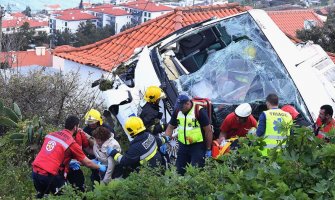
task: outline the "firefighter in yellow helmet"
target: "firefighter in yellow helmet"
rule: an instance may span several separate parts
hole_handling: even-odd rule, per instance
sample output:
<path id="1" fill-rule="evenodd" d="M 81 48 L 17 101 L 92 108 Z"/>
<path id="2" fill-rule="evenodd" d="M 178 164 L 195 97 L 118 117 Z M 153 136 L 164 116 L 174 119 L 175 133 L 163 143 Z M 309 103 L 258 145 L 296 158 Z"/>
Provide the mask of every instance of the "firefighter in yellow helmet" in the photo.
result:
<path id="1" fill-rule="evenodd" d="M 104 123 L 101 115 L 99 111 L 95 109 L 91 109 L 85 114 L 84 118 L 86 126 L 82 130 L 91 136 L 93 136 L 93 132 L 97 127 L 102 126 L 106 128 L 112 133 L 114 133 L 114 131 L 112 127 L 105 123 Z M 100 178 L 98 170 L 92 170 L 91 179 L 92 183 L 95 181 L 100 181 Z M 95 156 L 93 155 L 86 155 L 91 159 L 95 159 Z"/>
<path id="2" fill-rule="evenodd" d="M 159 152 L 160 146 L 165 143 L 169 141 L 170 137 L 161 137 L 155 136 L 148 132 L 145 127 L 141 118 L 137 117 L 131 117 L 127 119 L 125 124 L 125 128 L 128 133 L 133 139 L 130 143 L 128 150 L 123 155 L 117 150 L 111 147 L 108 148 L 107 153 L 109 155 L 116 161 L 124 168 L 131 168 L 132 171 L 137 170 L 139 166 L 146 162 L 152 167 L 156 167 L 158 163 L 162 163 L 162 158 Z M 124 178 L 127 175 L 123 175 Z"/>
<path id="3" fill-rule="evenodd" d="M 142 110 L 139 116 L 142 120 L 147 130 L 148 131 L 154 135 L 158 135 L 158 134 L 163 132 L 165 126 L 161 124 L 161 121 L 163 114 L 160 110 L 159 103 L 162 98 L 164 98 L 165 95 L 161 88 L 160 88 L 156 86 L 152 86 L 148 87 L 145 93 L 144 100 L 145 98 L 146 103 L 142 108 Z"/>

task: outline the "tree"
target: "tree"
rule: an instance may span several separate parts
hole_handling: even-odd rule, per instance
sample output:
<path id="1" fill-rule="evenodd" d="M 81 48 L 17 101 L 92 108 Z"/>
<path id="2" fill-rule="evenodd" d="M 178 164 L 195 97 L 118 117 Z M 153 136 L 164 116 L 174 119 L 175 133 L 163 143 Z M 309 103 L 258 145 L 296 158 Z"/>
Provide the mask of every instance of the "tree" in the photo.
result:
<path id="1" fill-rule="evenodd" d="M 25 74 L 16 72 L 16 70 L 8 70 L 7 73 L 0 71 L 0 95 L 7 105 L 8 105 L 14 101 L 18 104 L 25 118 L 31 118 L 34 116 L 42 116 L 45 122 L 58 126 L 62 124 L 67 116 L 71 114 L 82 116 L 88 111 L 91 104 L 99 109 L 100 103 L 96 104 L 96 97 L 97 93 L 91 89 L 91 79 L 89 76 L 84 82 L 80 77 L 80 70 L 64 73 L 60 71 L 52 72 L 46 72 L 43 70 L 36 70 Z"/>
<path id="2" fill-rule="evenodd" d="M 111 36 L 115 34 L 115 31 L 113 27 L 109 25 L 106 26 L 102 28 L 97 28 L 92 22 L 88 21 L 85 23 L 80 23 L 79 27 L 76 33 L 75 34 L 76 41 L 74 45 L 76 47 L 85 45 L 93 43 L 101 40 Z"/>
<path id="3" fill-rule="evenodd" d="M 125 25 L 120 29 L 121 32 L 134 27 L 137 25 L 134 23 L 130 23 Z"/>
<path id="4" fill-rule="evenodd" d="M 26 8 L 22 13 L 29 17 L 31 17 L 31 8 L 28 6 L 26 6 Z"/>
<path id="5" fill-rule="evenodd" d="M 22 38 L 22 42 L 20 47 L 19 50 L 25 50 L 30 48 L 30 46 L 29 45 L 34 43 L 34 38 L 35 32 L 34 30 L 30 28 L 30 26 L 28 22 L 26 22 L 20 27 L 19 32 L 13 34 L 17 34 L 19 38 Z"/>
<path id="6" fill-rule="evenodd" d="M 83 4 L 83 0 L 81 0 L 79 5 L 79 9 L 83 9 L 84 8 Z"/>
<path id="7" fill-rule="evenodd" d="M 297 31 L 297 37 L 302 40 L 305 41 L 312 40 L 315 44 L 319 44 L 324 50 L 335 53 L 335 39 L 334 41 L 335 35 L 335 17 L 334 10 L 329 12 L 330 13 L 327 17 L 327 21 L 325 22 L 323 26 L 317 26 L 313 27 L 310 29 L 305 29 Z"/>
<path id="8" fill-rule="evenodd" d="M 73 44 L 75 41 L 75 34 L 72 34 L 68 29 L 64 29 L 66 30 L 62 32 L 60 31 L 56 31 L 55 35 L 54 33 L 52 40 L 53 38 L 54 42 L 55 46 L 68 45 Z"/>
<path id="9" fill-rule="evenodd" d="M 45 32 L 39 32 L 38 35 L 34 36 L 34 41 L 36 46 L 41 46 L 45 44 L 48 44 L 49 42 L 49 38 L 47 33 Z"/>

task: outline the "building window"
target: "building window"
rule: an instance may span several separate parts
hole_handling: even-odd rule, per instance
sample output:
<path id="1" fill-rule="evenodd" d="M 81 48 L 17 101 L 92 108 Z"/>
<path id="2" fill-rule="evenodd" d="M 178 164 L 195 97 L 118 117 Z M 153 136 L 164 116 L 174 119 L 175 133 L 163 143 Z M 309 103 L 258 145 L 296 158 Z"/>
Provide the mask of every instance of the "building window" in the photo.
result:
<path id="1" fill-rule="evenodd" d="M 148 19 L 144 18 L 144 22 L 148 21 L 146 20 Z"/>
<path id="2" fill-rule="evenodd" d="M 10 28 L 6 28 L 6 31 L 10 31 Z"/>
<path id="3" fill-rule="evenodd" d="M 67 22 L 65 22 L 65 26 L 67 27 Z"/>
<path id="4" fill-rule="evenodd" d="M 151 13 L 148 13 L 148 17 L 151 18 Z"/>
<path id="5" fill-rule="evenodd" d="M 144 16 L 146 17 L 147 16 L 147 12 L 144 12 Z"/>

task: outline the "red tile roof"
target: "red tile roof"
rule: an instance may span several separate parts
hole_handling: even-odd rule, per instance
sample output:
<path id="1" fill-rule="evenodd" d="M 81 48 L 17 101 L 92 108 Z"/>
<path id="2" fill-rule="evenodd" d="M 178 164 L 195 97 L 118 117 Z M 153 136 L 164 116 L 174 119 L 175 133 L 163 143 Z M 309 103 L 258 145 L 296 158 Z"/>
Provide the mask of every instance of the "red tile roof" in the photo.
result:
<path id="1" fill-rule="evenodd" d="M 62 7 L 58 4 L 54 4 L 52 5 L 43 5 L 46 7 L 50 9 L 57 10 L 55 9 L 59 9 Z"/>
<path id="2" fill-rule="evenodd" d="M 285 10 L 281 11 L 267 11 L 268 14 L 280 29 L 285 33 L 289 34 L 293 36 L 296 36 L 296 31 L 304 28 L 304 21 L 307 20 L 313 20 L 318 24 L 316 25 L 322 26 L 323 24 L 322 20 L 321 20 L 313 10 Z"/>
<path id="3" fill-rule="evenodd" d="M 14 12 L 16 13 L 11 13 L 11 17 L 12 16 L 16 18 L 22 18 L 27 16 L 20 12 Z"/>
<path id="4" fill-rule="evenodd" d="M 122 9 L 115 7 L 112 5 L 101 5 L 103 6 L 99 6 L 88 9 L 89 10 L 91 11 L 103 13 L 115 16 L 118 16 L 129 15 L 131 14 L 126 11 Z"/>
<path id="5" fill-rule="evenodd" d="M 327 9 L 325 8 L 321 8 L 320 10 L 319 8 L 319 13 L 322 15 L 327 16 L 329 13 Z"/>
<path id="6" fill-rule="evenodd" d="M 215 16 L 221 18 L 247 11 L 245 8 L 235 3 L 231 4 L 228 4 L 212 6 L 203 6 L 178 8 L 171 12 L 137 26 L 93 44 L 73 49 L 61 51 L 57 50 L 55 55 L 76 62 L 87 65 L 95 66 L 107 71 L 111 70 L 122 62 L 126 61 L 133 53 L 135 48 L 151 44 L 181 28 L 199 22 L 203 21 Z"/>
<path id="7" fill-rule="evenodd" d="M 122 6 L 135 9 L 140 10 L 151 12 L 156 12 L 173 10 L 173 8 L 169 7 L 168 6 L 157 3 L 152 2 L 147 0 L 140 0 L 136 1 L 130 2 L 123 4 L 122 5 Z"/>
<path id="8" fill-rule="evenodd" d="M 10 66 L 14 67 L 35 66 L 39 66 L 52 67 L 52 55 L 51 51 L 47 50 L 45 50 L 45 55 L 43 55 L 37 56 L 35 50 L 31 50 L 33 51 L 24 51 L 8 52 L 4 52 L 0 53 L 1 62 L 5 61 L 9 62 Z M 15 60 L 14 62 L 12 61 Z"/>
<path id="9" fill-rule="evenodd" d="M 40 21 L 28 19 L 15 19 L 11 20 L 3 20 L 3 22 L 2 27 L 5 28 L 19 27 L 23 25 L 26 22 L 28 22 L 31 28 L 32 27 L 39 27 L 48 26 L 48 21 Z"/>
<path id="10" fill-rule="evenodd" d="M 69 9 L 67 10 L 60 11 L 53 13 L 61 15 L 56 17 L 56 18 L 59 19 L 66 21 L 78 21 L 83 20 L 96 19 L 98 18 L 90 14 L 86 13 L 81 10 L 77 9 Z"/>

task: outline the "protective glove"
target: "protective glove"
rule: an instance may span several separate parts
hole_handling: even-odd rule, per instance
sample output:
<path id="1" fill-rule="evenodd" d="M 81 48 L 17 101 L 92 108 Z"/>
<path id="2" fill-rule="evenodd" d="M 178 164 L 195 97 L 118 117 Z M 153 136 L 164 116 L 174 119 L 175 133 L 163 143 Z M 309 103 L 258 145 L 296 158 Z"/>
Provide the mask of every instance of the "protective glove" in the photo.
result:
<path id="1" fill-rule="evenodd" d="M 161 136 L 164 138 L 165 142 L 166 143 L 167 143 L 172 139 L 168 136 L 164 135 L 165 136 Z"/>
<path id="2" fill-rule="evenodd" d="M 75 170 L 79 170 L 80 169 L 80 165 L 78 161 L 75 160 L 71 160 L 69 164 L 70 169 Z"/>
<path id="3" fill-rule="evenodd" d="M 112 147 L 108 147 L 107 150 L 107 155 L 110 156 L 111 156 L 112 153 L 115 149 Z"/>
<path id="4" fill-rule="evenodd" d="M 160 151 L 162 154 L 166 154 L 167 150 L 167 146 L 168 145 L 164 144 L 160 146 Z"/>
<path id="5" fill-rule="evenodd" d="M 205 156 L 207 158 L 208 158 L 212 156 L 212 151 L 211 150 L 207 150 Z"/>
<path id="6" fill-rule="evenodd" d="M 107 168 L 107 166 L 106 165 L 102 165 L 101 163 L 96 164 L 99 166 L 99 171 L 104 172 L 102 173 L 106 172 Z"/>
<path id="7" fill-rule="evenodd" d="M 101 162 L 96 159 L 92 159 L 91 161 L 98 165 L 98 164 Z"/>

